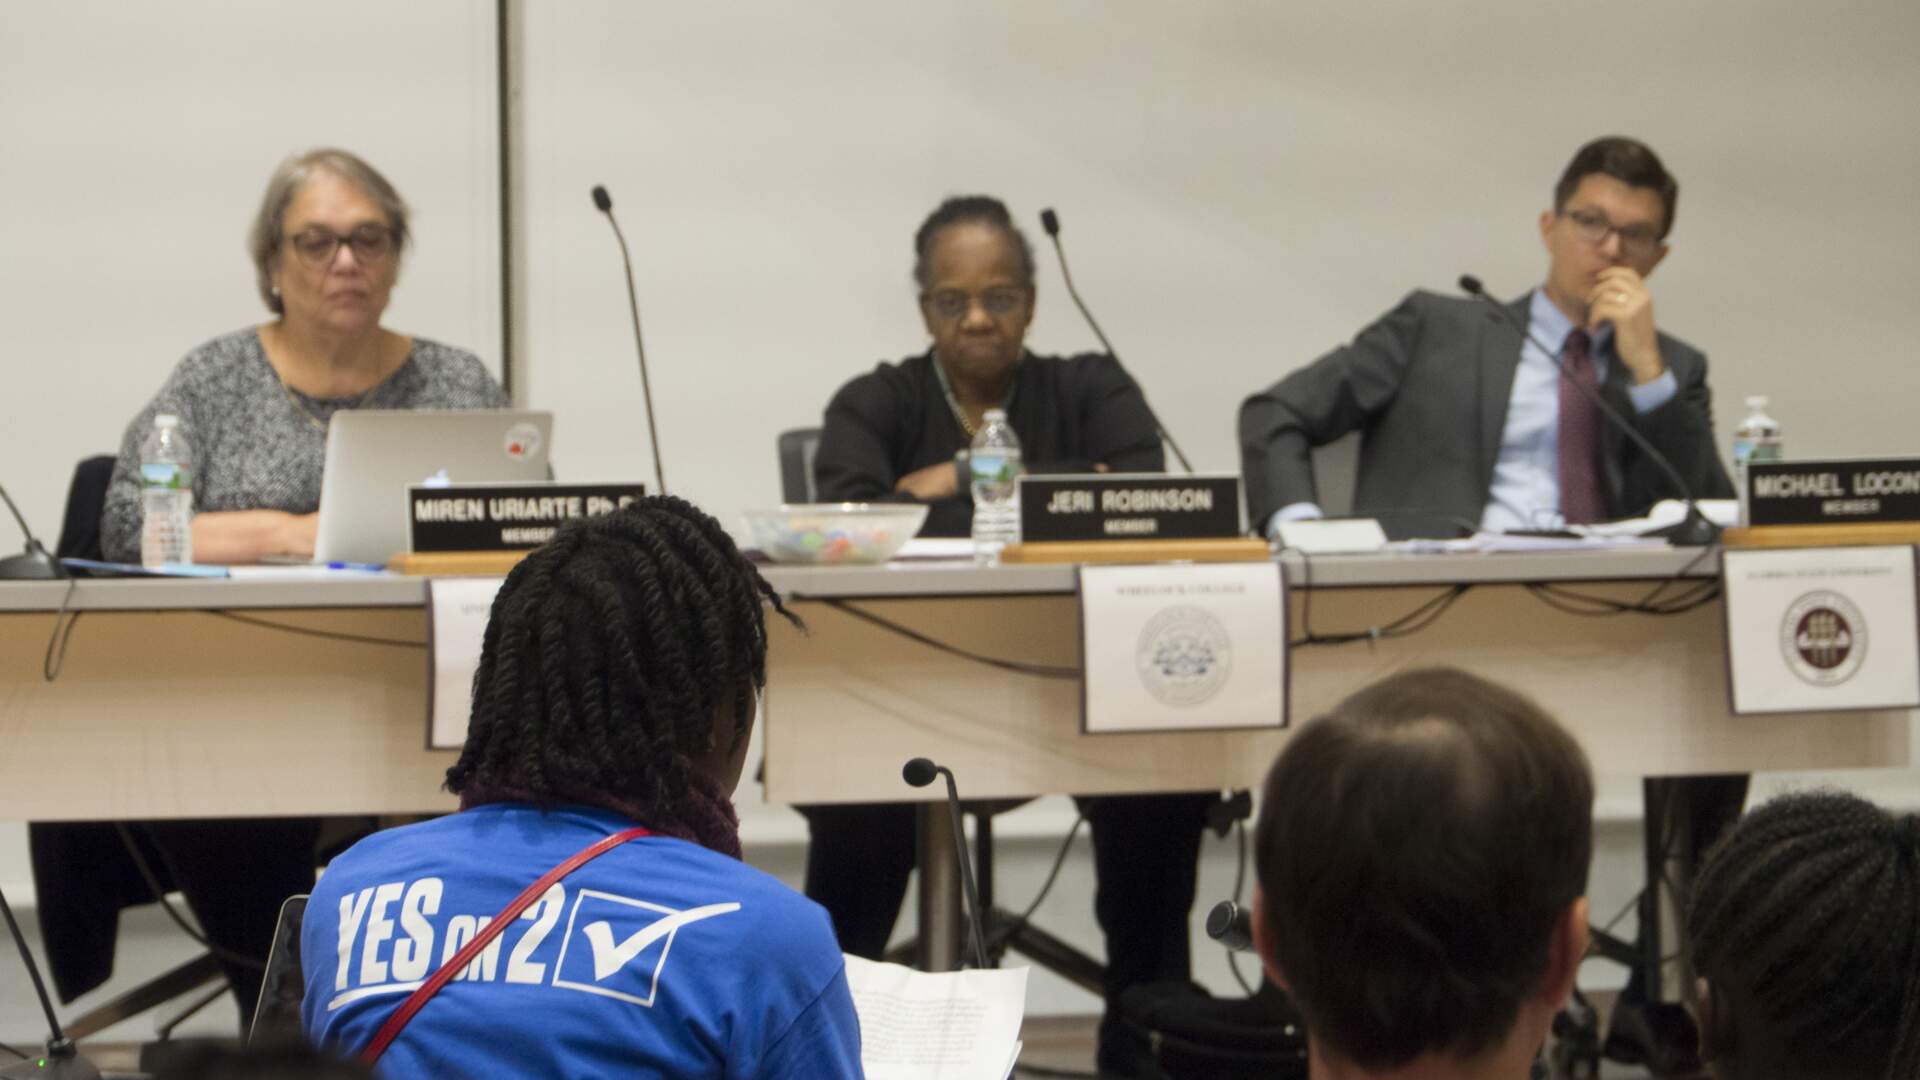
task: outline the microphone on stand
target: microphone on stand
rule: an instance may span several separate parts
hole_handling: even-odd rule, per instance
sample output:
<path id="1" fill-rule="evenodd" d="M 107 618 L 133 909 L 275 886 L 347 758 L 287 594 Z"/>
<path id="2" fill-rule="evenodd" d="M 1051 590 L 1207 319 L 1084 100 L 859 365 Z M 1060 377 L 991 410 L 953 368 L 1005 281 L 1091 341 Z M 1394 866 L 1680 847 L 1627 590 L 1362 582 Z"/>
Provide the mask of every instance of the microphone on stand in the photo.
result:
<path id="1" fill-rule="evenodd" d="M 0 580 L 47 580 L 62 579 L 68 576 L 55 559 L 46 550 L 33 534 L 24 517 L 4 488 L 0 485 L 0 500 L 4 501 L 18 524 L 25 541 L 25 550 L 23 554 L 0 559 Z"/>
<path id="2" fill-rule="evenodd" d="M 1233 900 L 1219 901 L 1208 913 L 1205 923 L 1205 930 L 1209 937 L 1231 950 L 1239 952 L 1249 952 L 1254 951 L 1250 910 Z"/>
<path id="3" fill-rule="evenodd" d="M 660 495 L 667 493 L 655 419 L 649 379 L 628 245 L 613 213 L 611 196 L 603 185 L 597 185 L 592 188 L 593 203 L 604 214 L 612 227 L 621 251 L 629 300 L 652 451 Z"/>
<path id="4" fill-rule="evenodd" d="M 981 904 L 973 876 L 962 823 L 961 808 L 954 776 L 951 770 L 923 757 L 916 757 L 905 764 L 902 771 L 903 779 L 913 787 L 927 787 L 938 776 L 944 776 L 956 852 L 963 883 L 976 966 L 983 971 L 990 967 L 986 956 L 981 919 Z"/>
<path id="5" fill-rule="evenodd" d="M 78 1053 L 75 1043 L 62 1031 L 27 942 L 4 896 L 0 891 L 0 910 L 31 978 L 34 990 L 49 1025 L 50 1034 L 45 1055 L 29 1059 L 0 1070 L 0 1078 L 52 1078 L 56 1080 L 100 1080 L 101 1073 L 90 1061 Z"/>
<path id="6" fill-rule="evenodd" d="M 1554 362 L 1561 376 L 1573 385 L 1607 420 L 1655 463 L 1679 492 L 1687 507 L 1686 519 L 1665 532 L 1670 542 L 1676 546 L 1706 546 L 1718 541 L 1721 530 L 1704 516 L 1691 489 L 1667 456 L 1656 448 L 1605 400 L 1576 377 L 1555 350 L 1548 348 L 1503 305 L 1487 294 L 1481 281 L 1472 274 L 1464 274 L 1457 280 L 1463 291 L 1487 304 L 1507 324 Z"/>
<path id="7" fill-rule="evenodd" d="M 1066 288 L 1072 300 L 1107 353 L 1118 361 L 1118 355 L 1078 293 L 1070 274 L 1059 235 L 1060 225 L 1057 213 L 1051 207 L 1041 210 L 1041 222 L 1054 248 Z M 1195 470 L 1171 434 L 1160 424 L 1156 415 L 1154 419 L 1158 435 L 1171 451 L 1187 473 L 1193 474 Z M 1143 401 L 1146 396 L 1142 388 Z"/>

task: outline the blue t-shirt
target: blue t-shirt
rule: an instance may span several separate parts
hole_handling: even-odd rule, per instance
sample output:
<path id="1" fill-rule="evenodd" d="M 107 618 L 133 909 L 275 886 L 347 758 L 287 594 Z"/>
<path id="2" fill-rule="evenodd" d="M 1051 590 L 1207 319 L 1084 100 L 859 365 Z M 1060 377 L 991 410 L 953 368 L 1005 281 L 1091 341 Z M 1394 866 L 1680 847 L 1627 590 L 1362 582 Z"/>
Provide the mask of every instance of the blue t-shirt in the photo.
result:
<path id="1" fill-rule="evenodd" d="M 420 1011 L 385 1053 L 377 1070 L 386 1078 L 565 1077 L 860 1077 L 860 1036 L 840 951 L 824 910 L 759 870 L 685 840 L 645 836 L 607 852 L 558 882 Z M 554 866 L 599 838 L 633 826 L 619 815 L 575 806 L 546 812 L 525 805 L 497 804 L 374 834 L 334 860 L 314 890 L 301 931 L 305 1028 L 315 1042 L 357 1055 L 400 1004 L 515 896 Z"/>

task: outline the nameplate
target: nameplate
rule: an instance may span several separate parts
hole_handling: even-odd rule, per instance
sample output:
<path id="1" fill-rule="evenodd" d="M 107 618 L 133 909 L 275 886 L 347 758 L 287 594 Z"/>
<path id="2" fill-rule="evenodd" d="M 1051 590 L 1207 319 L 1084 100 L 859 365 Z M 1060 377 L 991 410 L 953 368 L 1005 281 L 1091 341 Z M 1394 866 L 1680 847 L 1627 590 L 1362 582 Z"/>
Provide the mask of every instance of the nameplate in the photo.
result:
<path id="1" fill-rule="evenodd" d="M 462 747 L 468 731 L 473 684 L 493 603 L 504 578 L 431 578 L 428 583 L 429 655 L 432 678 L 429 684 L 427 748 L 431 750 L 456 750 Z"/>
<path id="2" fill-rule="evenodd" d="M 1160 474 L 1086 474 L 1065 476 L 1025 475 L 1019 481 L 1022 542 L 1233 538 L 1244 535 L 1240 525 L 1240 479 L 1234 474 L 1171 476 Z"/>
<path id="3" fill-rule="evenodd" d="M 1915 548 L 1903 545 L 1766 551 L 1728 550 L 1723 553 L 1724 606 L 1732 707 L 1736 714 L 1908 708 L 1920 707 L 1920 628 L 1917 624 Z"/>
<path id="4" fill-rule="evenodd" d="M 1750 526 L 1920 522 L 1920 459 L 1749 462 L 1747 466 L 1746 521 Z"/>
<path id="5" fill-rule="evenodd" d="M 1288 663 L 1285 587 L 1282 565 L 1272 562 L 1259 563 L 1082 567 L 1078 574 L 1083 652 L 1083 730 L 1091 734 L 1285 727 L 1286 723 Z"/>
<path id="6" fill-rule="evenodd" d="M 511 484 L 479 483 L 439 486 L 409 485 L 407 496 L 410 553 L 526 550 L 541 546 L 567 521 L 603 515 L 633 502 L 646 494 L 643 484 Z"/>

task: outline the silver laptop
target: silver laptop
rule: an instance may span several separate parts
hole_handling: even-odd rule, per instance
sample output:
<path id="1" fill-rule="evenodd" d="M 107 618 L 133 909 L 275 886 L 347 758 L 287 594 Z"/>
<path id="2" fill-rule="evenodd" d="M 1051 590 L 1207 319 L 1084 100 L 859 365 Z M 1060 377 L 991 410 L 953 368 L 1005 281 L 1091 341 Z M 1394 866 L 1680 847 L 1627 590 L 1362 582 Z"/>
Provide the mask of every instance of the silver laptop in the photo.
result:
<path id="1" fill-rule="evenodd" d="M 383 563 L 408 548 L 406 489 L 411 484 L 444 482 L 542 482 L 549 479 L 548 461 L 552 424 L 551 412 L 508 410 L 346 410 L 332 416 L 326 445 L 314 563 Z"/>

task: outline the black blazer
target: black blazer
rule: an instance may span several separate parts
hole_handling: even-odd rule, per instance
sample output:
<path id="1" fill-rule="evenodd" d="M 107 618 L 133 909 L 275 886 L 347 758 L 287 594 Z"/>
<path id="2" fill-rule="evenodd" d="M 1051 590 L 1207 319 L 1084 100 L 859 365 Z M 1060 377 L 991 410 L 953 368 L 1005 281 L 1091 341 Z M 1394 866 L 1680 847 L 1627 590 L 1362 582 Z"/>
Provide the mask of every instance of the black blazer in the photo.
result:
<path id="1" fill-rule="evenodd" d="M 1274 511 L 1295 502 L 1318 501 L 1308 451 L 1358 429 L 1362 434 L 1354 503 L 1358 513 L 1379 515 L 1396 535 L 1452 535 L 1460 522 L 1479 522 L 1489 496 L 1523 338 L 1481 302 L 1416 291 L 1354 339 L 1243 402 L 1238 420 L 1250 524 L 1262 532 Z M 1668 456 L 1696 497 L 1729 498 L 1734 491 L 1715 449 L 1705 355 L 1663 332 L 1658 340 L 1663 359 L 1679 384 L 1674 398 L 1646 414 L 1636 414 L 1627 397 L 1628 375 L 1621 363 L 1609 363 L 1602 394 L 1649 442 Z M 1641 514 L 1659 499 L 1682 496 L 1658 466 L 1611 425 L 1603 423 L 1598 462 L 1609 517 Z M 1529 296 L 1508 305 L 1522 327 L 1529 321 Z"/>

